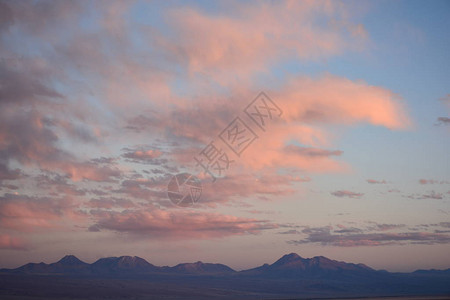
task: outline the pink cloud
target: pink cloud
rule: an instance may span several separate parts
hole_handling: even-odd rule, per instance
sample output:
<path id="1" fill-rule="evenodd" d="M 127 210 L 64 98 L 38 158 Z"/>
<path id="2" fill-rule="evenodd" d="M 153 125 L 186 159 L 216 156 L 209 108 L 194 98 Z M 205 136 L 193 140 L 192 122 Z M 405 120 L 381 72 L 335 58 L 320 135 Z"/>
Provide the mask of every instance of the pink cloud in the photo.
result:
<path id="1" fill-rule="evenodd" d="M 164 238 L 191 239 L 220 238 L 233 235 L 256 234 L 262 231 L 277 228 L 277 225 L 265 220 L 259 220 L 206 212 L 182 211 L 176 211 L 172 212 L 155 208 L 150 210 L 127 210 L 120 212 L 96 210 L 91 212 L 93 216 L 97 219 L 96 223 L 90 227 L 90 231 L 109 230 L 120 232 L 125 232 L 149 237 Z"/>
<path id="2" fill-rule="evenodd" d="M 6 110 L 1 112 L 2 118 L 0 122 L 0 150 L 5 157 L 10 160 L 15 160 L 26 166 L 36 166 L 48 171 L 57 171 L 62 172 L 75 181 L 85 180 L 100 181 L 109 181 L 120 175 L 120 170 L 107 166 L 101 166 L 97 163 L 80 161 L 76 156 L 61 148 L 59 144 L 60 140 L 53 121 L 44 116 L 44 113 L 34 110 L 27 112 L 20 110 L 13 112 L 8 111 L 14 107 L 10 107 Z M 44 104 L 41 109 L 45 110 Z"/>
<path id="3" fill-rule="evenodd" d="M 22 250 L 26 250 L 29 248 L 28 247 L 27 243 L 23 240 L 17 237 L 14 237 L 7 234 L 0 234 L 0 249 Z"/>
<path id="4" fill-rule="evenodd" d="M 419 183 L 423 185 L 430 184 L 450 184 L 450 182 L 448 181 L 442 180 L 426 179 L 421 179 L 420 178 Z"/>
<path id="5" fill-rule="evenodd" d="M 329 148 L 333 139 L 326 125 L 340 124 L 345 125 L 353 125 L 364 122 L 374 125 L 387 127 L 393 129 L 400 129 L 409 127 L 411 123 L 400 100 L 396 95 L 383 88 L 371 86 L 361 81 L 353 81 L 331 75 L 327 75 L 318 79 L 298 78 L 293 78 L 285 85 L 276 90 L 266 91 L 284 112 L 281 118 L 274 121 L 266 134 L 262 135 L 245 152 L 238 162 L 253 170 L 257 170 L 267 167 L 291 167 L 313 172 L 341 172 L 349 169 L 345 162 L 334 160 L 343 153 L 338 150 L 326 150 L 322 148 Z M 205 106 L 206 100 L 200 98 L 193 101 L 191 109 L 178 107 L 173 109 L 186 117 L 172 117 L 172 115 L 162 115 L 139 125 L 143 128 L 158 128 L 168 130 L 176 136 L 191 138 L 206 144 L 216 137 L 243 108 L 240 102 L 234 102 L 224 98 L 220 101 L 213 101 L 214 105 L 209 104 Z M 257 95 L 249 92 L 241 93 L 237 91 L 239 99 L 247 99 L 249 103 Z M 301 147 L 285 145 L 294 140 L 305 146 Z M 195 154 L 195 148 L 186 157 L 190 160 Z M 177 149 L 177 153 L 186 153 L 185 149 Z"/>
<path id="6" fill-rule="evenodd" d="M 219 179 L 214 183 L 207 177 L 203 182 L 203 189 L 201 205 L 215 206 L 219 203 L 239 201 L 244 201 L 248 198 L 255 197 L 267 200 L 275 201 L 283 196 L 290 195 L 297 191 L 293 185 L 297 183 L 302 183 L 310 181 L 310 178 L 306 178 L 297 176 L 276 174 L 267 169 L 264 175 L 250 174 L 231 174 Z"/>
<path id="7" fill-rule="evenodd" d="M 291 121 L 301 121 L 309 123 L 328 123 L 349 124 L 362 122 L 366 122 L 373 125 L 384 126 L 393 129 L 402 129 L 407 128 L 412 124 L 407 116 L 403 105 L 398 96 L 383 88 L 369 85 L 362 81 L 355 81 L 330 75 L 327 75 L 319 79 L 299 78 L 292 78 L 281 92 L 273 92 L 273 98 L 281 100 L 280 106 L 285 110 L 284 118 Z"/>
<path id="8" fill-rule="evenodd" d="M 371 184 L 386 184 L 388 183 L 384 180 L 381 180 L 367 179 L 367 182 Z"/>
<path id="9" fill-rule="evenodd" d="M 124 154 L 108 154 L 128 162 L 156 164 L 159 174 L 167 174 L 169 158 L 174 158 L 173 165 L 188 165 L 200 144 L 209 143 L 242 109 L 243 101 L 251 101 L 259 88 L 251 79 L 269 70 L 273 64 L 291 58 L 302 60 L 320 59 L 359 47 L 368 38 L 364 27 L 351 21 L 351 10 L 344 5 L 327 2 L 273 2 L 255 5 L 235 3 L 215 15 L 197 9 L 175 8 L 166 15 L 171 35 L 163 36 L 157 28 L 141 26 L 134 31 L 140 38 L 143 47 L 135 48 L 127 32 L 131 27 L 123 18 L 129 8 L 129 3 L 118 3 L 107 7 L 99 4 L 98 32 L 85 32 L 81 26 L 72 26 L 86 7 L 80 5 L 62 4 L 48 7 L 37 4 L 24 5 L 23 11 L 11 3 L 16 20 L 8 26 L 18 26 L 10 32 L 23 31 L 43 43 L 35 48 L 38 58 L 21 59 L 7 66 L 1 63 L 0 70 L 7 80 L 0 109 L 0 152 L 7 164 L 0 163 L 0 180 L 14 180 L 31 170 L 58 173 L 63 180 L 48 180 L 37 188 L 37 192 L 57 193 L 60 198 L 34 197 L 5 195 L 6 200 L 0 204 L 0 223 L 7 228 L 26 231 L 42 228 L 54 228 L 84 218 L 76 202 L 90 191 L 82 186 L 98 185 L 96 190 L 105 197 L 79 201 L 88 207 L 108 209 L 138 209 L 135 200 L 156 201 L 162 205 L 167 203 L 165 191 L 167 176 L 143 178 L 144 171 L 120 168 L 112 163 L 85 159 L 82 155 L 92 149 L 105 153 L 121 143 L 133 144 L 135 137 L 153 139 L 159 134 L 172 143 L 168 150 L 156 147 L 128 148 Z M 331 75 L 316 78 L 292 77 L 283 85 L 272 85 L 267 92 L 284 111 L 283 118 L 274 122 L 272 128 L 244 153 L 236 168 L 212 186 L 205 185 L 203 203 L 208 206 L 250 198 L 275 199 L 298 192 L 297 184 L 309 181 L 308 173 L 344 172 L 349 169 L 341 150 L 334 150 L 331 126 L 366 123 L 393 129 L 407 128 L 410 123 L 400 99 L 387 89 Z M 243 231 L 256 232 L 275 226 L 267 222 L 230 216 L 189 214 L 186 218 L 163 211 L 149 212 L 144 210 L 94 213 L 99 218 L 96 229 L 136 232 L 164 232 L 160 225 L 168 226 L 167 235 L 180 236 L 184 225 L 192 237 L 232 235 Z M 195 97 L 178 95 L 169 85 L 180 79 L 191 88 Z M 228 87 L 225 94 L 210 87 L 218 83 Z M 51 86 L 52 81 L 69 92 L 63 95 Z M 279 169 L 294 169 L 291 175 L 280 175 Z M 24 172 L 8 167 L 18 163 Z M 213 227 L 214 217 L 223 228 Z M 86 81 L 74 83 L 73 75 Z M 291 141 L 305 146 L 287 146 Z M 107 189 L 102 186 L 103 181 L 112 184 Z M 343 196 L 358 197 L 363 194 L 354 193 Z M 170 223 L 172 217 L 180 221 L 174 225 Z M 331 22 L 323 24 L 324 15 Z"/>
<path id="10" fill-rule="evenodd" d="M 169 39 L 160 37 L 158 41 L 180 61 L 187 62 L 189 70 L 194 73 L 199 72 L 212 76 L 217 80 L 223 82 L 232 78 L 230 72 L 242 79 L 254 72 L 264 70 L 266 66 L 276 60 L 289 57 L 304 59 L 313 59 L 340 53 L 344 50 L 356 48 L 364 43 L 367 34 L 362 24 L 355 24 L 350 21 L 351 12 L 347 6 L 322 1 L 306 2 L 290 1 L 286 2 L 260 3 L 256 5 L 243 3 L 227 5 L 221 14 L 213 15 L 197 10 L 185 7 L 173 10 L 169 13 L 168 17 L 173 29 L 173 39 Z M 332 20 L 324 25 L 320 19 L 324 16 Z M 233 11 L 233 16 L 226 14 L 229 10 Z"/>
<path id="11" fill-rule="evenodd" d="M 140 159 L 145 159 L 143 160 L 156 158 L 160 156 L 161 156 L 162 152 L 157 150 L 146 150 L 148 151 L 137 150 L 137 151 L 130 153 L 126 153 L 128 154 L 123 157 L 126 157 Z"/>
<path id="12" fill-rule="evenodd" d="M 3 228 L 7 228 L 25 232 L 35 231 L 45 229 L 62 229 L 72 225 L 74 221 L 79 222 L 85 219 L 85 215 L 78 210 L 76 205 L 70 200 L 66 199 L 43 197 L 34 197 L 10 194 L 6 194 L 0 197 L 0 223 Z"/>

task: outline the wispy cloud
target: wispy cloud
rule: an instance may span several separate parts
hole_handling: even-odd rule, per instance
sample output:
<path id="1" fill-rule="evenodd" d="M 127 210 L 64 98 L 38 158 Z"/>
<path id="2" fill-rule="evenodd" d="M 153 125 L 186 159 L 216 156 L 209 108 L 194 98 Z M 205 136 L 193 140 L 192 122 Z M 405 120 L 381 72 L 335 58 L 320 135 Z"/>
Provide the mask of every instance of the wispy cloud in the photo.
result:
<path id="1" fill-rule="evenodd" d="M 438 117 L 437 120 L 438 124 L 443 125 L 450 125 L 450 118 L 448 117 Z"/>
<path id="2" fill-rule="evenodd" d="M 363 196 L 364 195 L 363 193 L 359 193 L 346 190 L 337 190 L 339 191 L 331 192 L 331 194 L 337 197 L 342 197 L 355 198 L 359 198 Z"/>
<path id="3" fill-rule="evenodd" d="M 444 194 L 434 191 L 430 191 L 422 194 L 412 194 L 407 196 L 408 198 L 413 199 L 431 199 L 440 200 L 445 198 Z"/>
<path id="4" fill-rule="evenodd" d="M 420 178 L 419 183 L 423 185 L 428 184 L 450 184 L 450 181 L 442 180 L 426 179 L 421 179 Z"/>
<path id="5" fill-rule="evenodd" d="M 392 232 L 406 227 L 404 224 L 380 224 L 373 222 L 369 222 L 375 225 L 364 226 L 360 228 L 356 227 L 336 226 L 310 227 L 305 227 L 299 234 L 307 236 L 299 240 L 292 240 L 286 241 L 290 244 L 298 245 L 307 244 L 318 244 L 326 246 L 347 247 L 372 246 L 400 245 L 417 244 L 425 244 L 429 245 L 440 244 L 446 244 L 450 243 L 450 236 L 447 231 L 431 230 L 433 231 L 410 231 Z M 445 228 L 444 224 L 433 224 L 432 227 L 440 226 Z"/>
<path id="6" fill-rule="evenodd" d="M 367 179 L 366 181 L 370 184 L 387 184 L 387 181 L 383 180 Z"/>

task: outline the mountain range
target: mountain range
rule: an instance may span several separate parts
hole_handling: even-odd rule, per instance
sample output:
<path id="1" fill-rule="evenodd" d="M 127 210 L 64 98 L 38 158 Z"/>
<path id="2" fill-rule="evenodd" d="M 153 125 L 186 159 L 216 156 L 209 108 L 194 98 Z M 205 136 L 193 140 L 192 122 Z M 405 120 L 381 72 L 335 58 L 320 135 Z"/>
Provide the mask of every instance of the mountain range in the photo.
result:
<path id="1" fill-rule="evenodd" d="M 290 253 L 285 255 L 272 264 L 267 264 L 251 269 L 245 270 L 238 272 L 223 264 L 213 263 L 204 263 L 200 261 L 193 263 L 182 263 L 172 267 L 165 266 L 161 267 L 153 265 L 142 258 L 135 256 L 126 256 L 102 258 L 91 264 L 85 263 L 73 255 L 67 255 L 57 262 L 48 264 L 44 263 L 28 263 L 20 267 L 13 269 L 1 269 L 0 271 L 11 273 L 40 274 L 106 274 L 110 275 L 119 274 L 172 273 L 189 274 L 237 274 L 253 276 L 257 275 L 290 276 L 308 275 L 309 276 L 318 276 L 335 273 L 353 273 L 362 274 L 377 271 L 363 264 L 356 264 L 337 261 L 321 256 L 310 258 L 303 258 L 295 253 Z"/>
<path id="2" fill-rule="evenodd" d="M 265 264 L 248 270 L 236 271 L 224 264 L 199 262 L 189 263 L 182 263 L 172 267 L 166 266 L 156 266 L 139 257 L 126 256 L 102 258 L 90 264 L 82 261 L 73 255 L 68 255 L 54 263 L 28 263 L 16 269 L 0 269 L 0 297 L 3 293 L 18 295 L 26 291 L 26 295 L 41 293 L 45 299 L 59 299 L 60 296 L 78 298 L 83 293 L 92 293 L 84 296 L 96 295 L 101 298 L 108 297 L 112 299 L 119 294 L 135 299 L 148 299 L 142 295 L 154 295 L 156 292 L 168 299 L 203 299 L 209 299 L 217 297 L 234 299 L 245 298 L 253 298 L 262 299 L 266 298 L 339 297 L 395 296 L 410 295 L 450 295 L 450 269 L 442 270 L 420 270 L 410 273 L 393 273 L 382 270 L 375 270 L 365 265 L 332 260 L 322 256 L 303 258 L 294 252 L 283 256 L 271 264 Z"/>
<path id="3" fill-rule="evenodd" d="M 64 274 L 68 275 L 73 274 L 110 275 L 120 275 L 166 273 L 195 274 L 218 274 L 235 273 L 236 271 L 229 267 L 222 264 L 204 263 L 200 261 L 193 263 L 182 263 L 172 267 L 165 266 L 163 267 L 156 266 L 148 262 L 144 259 L 136 256 L 126 256 L 102 258 L 91 264 L 85 263 L 73 255 L 67 255 L 57 262 L 48 264 L 42 263 L 28 263 L 20 267 L 13 269 L 0 269 L 1 272 L 20 274 Z"/>

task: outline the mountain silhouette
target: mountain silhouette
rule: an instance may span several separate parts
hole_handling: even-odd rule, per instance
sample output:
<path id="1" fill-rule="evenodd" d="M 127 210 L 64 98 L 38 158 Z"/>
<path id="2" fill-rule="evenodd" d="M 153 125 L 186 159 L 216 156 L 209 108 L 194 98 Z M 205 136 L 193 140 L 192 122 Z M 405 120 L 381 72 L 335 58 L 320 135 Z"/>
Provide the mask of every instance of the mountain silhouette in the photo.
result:
<path id="1" fill-rule="evenodd" d="M 409 273 L 393 273 L 382 270 L 375 270 L 365 265 L 332 260 L 323 256 L 304 258 L 295 253 L 289 253 L 270 264 L 267 263 L 252 269 L 237 271 L 223 264 L 198 261 L 193 263 L 183 263 L 173 266 L 156 266 L 137 256 L 126 256 L 101 258 L 91 264 L 82 261 L 73 255 L 68 255 L 54 263 L 28 263 L 16 269 L 0 269 L 0 297 L 11 294 L 25 296 L 38 294 L 43 299 L 55 299 L 77 298 L 146 299 L 147 295 L 159 295 L 163 298 L 170 294 L 176 299 L 198 299 L 225 298 L 229 299 L 248 298 L 271 299 L 307 297 L 316 298 L 422 295 L 450 295 L 450 269 L 442 270 L 419 270 Z"/>
<path id="2" fill-rule="evenodd" d="M 90 265 L 90 269 L 93 273 L 100 274 L 130 273 L 138 273 L 155 272 L 160 271 L 160 268 L 153 265 L 148 262 L 144 259 L 136 256 L 122 256 L 118 257 L 112 257 L 102 258 Z"/>
<path id="3" fill-rule="evenodd" d="M 243 271 L 244 274 L 277 277 L 289 277 L 296 276 L 321 277 L 335 275 L 362 275 L 372 273 L 378 273 L 375 270 L 363 264 L 348 263 L 329 259 L 323 256 L 318 256 L 311 258 L 303 258 L 295 253 L 291 253 L 285 255 L 270 265 L 269 264 L 265 264 L 259 267 Z"/>
<path id="4" fill-rule="evenodd" d="M 14 269 L 2 269 L 3 272 L 35 274 L 81 274 L 104 275 L 112 275 L 119 274 L 124 275 L 128 274 L 165 273 L 196 274 L 211 274 L 234 273 L 237 272 L 226 265 L 214 263 L 204 263 L 200 261 L 193 263 L 182 263 L 172 267 L 162 267 L 156 266 L 148 262 L 144 259 L 136 256 L 126 256 L 101 258 L 91 264 L 85 263 L 73 255 L 67 255 L 57 262 L 49 264 L 43 263 L 29 263 Z"/>
<path id="5" fill-rule="evenodd" d="M 57 262 L 49 264 L 42 263 L 29 263 L 22 266 L 16 269 L 11 270 L 11 271 L 20 273 L 41 274 L 47 273 L 51 274 L 56 273 L 88 273 L 90 265 L 80 260 L 73 255 L 67 255 Z"/>
<path id="6" fill-rule="evenodd" d="M 200 261 L 193 263 L 185 263 L 179 264 L 169 269 L 172 271 L 176 273 L 192 274 L 223 273 L 235 273 L 236 271 L 231 268 L 227 266 L 222 264 L 204 263 Z"/>
<path id="7" fill-rule="evenodd" d="M 283 256 L 271 264 L 265 264 L 258 267 L 237 272 L 228 266 L 217 263 L 206 263 L 199 261 L 192 263 L 181 263 L 172 267 L 162 267 L 153 265 L 144 259 L 136 256 L 126 256 L 101 258 L 91 264 L 82 261 L 73 255 L 66 255 L 57 262 L 49 264 L 43 263 L 28 263 L 20 267 L 13 269 L 1 269 L 2 272 L 36 274 L 56 273 L 67 274 L 104 274 L 112 275 L 122 273 L 134 274 L 157 273 L 204 274 L 229 274 L 238 273 L 241 275 L 247 275 L 280 277 L 317 277 L 333 275 L 351 275 L 364 276 L 372 274 L 391 274 L 385 270 L 377 271 L 363 264 L 358 264 L 332 260 L 323 256 L 316 256 L 312 258 L 303 258 L 294 252 Z M 450 269 L 444 270 L 436 270 L 418 270 L 410 274 L 450 274 Z"/>

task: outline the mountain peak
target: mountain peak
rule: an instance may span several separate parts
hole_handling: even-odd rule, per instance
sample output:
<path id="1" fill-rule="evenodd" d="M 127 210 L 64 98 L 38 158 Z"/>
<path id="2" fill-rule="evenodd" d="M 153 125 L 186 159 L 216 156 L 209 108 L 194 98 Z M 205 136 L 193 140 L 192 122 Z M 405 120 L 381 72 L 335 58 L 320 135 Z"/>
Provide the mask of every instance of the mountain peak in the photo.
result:
<path id="1" fill-rule="evenodd" d="M 184 273 L 226 273 L 235 272 L 234 270 L 227 266 L 222 264 L 208 263 L 204 263 L 201 261 L 196 261 L 198 262 L 190 263 L 185 263 L 179 264 L 171 268 L 174 271 L 176 271 Z"/>
<path id="2" fill-rule="evenodd" d="M 323 256 L 316 256 L 312 258 L 312 260 L 320 262 L 328 262 L 333 261 L 328 258 Z"/>
<path id="3" fill-rule="evenodd" d="M 301 258 L 297 253 L 292 252 L 292 253 L 287 254 L 282 257 L 286 258 L 295 260 Z"/>
<path id="4" fill-rule="evenodd" d="M 136 256 L 121 256 L 117 259 L 120 261 L 129 262 L 133 262 L 139 260 L 140 258 Z"/>
<path id="5" fill-rule="evenodd" d="M 273 264 L 276 265 L 282 265 L 298 261 L 301 261 L 302 259 L 298 254 L 294 253 L 290 253 L 283 256 Z"/>
<path id="6" fill-rule="evenodd" d="M 128 267 L 147 267 L 152 265 L 145 260 L 145 259 L 135 256 L 122 256 L 118 258 L 118 264 L 119 266 Z"/>
<path id="7" fill-rule="evenodd" d="M 83 261 L 79 260 L 76 256 L 72 255 L 67 255 L 62 258 L 62 259 L 57 262 L 64 265 L 73 265 L 86 264 Z"/>
<path id="8" fill-rule="evenodd" d="M 284 255 L 278 260 L 271 265 L 275 267 L 286 266 L 292 266 L 300 264 L 302 264 L 303 258 L 299 255 L 296 253 L 291 253 Z"/>

